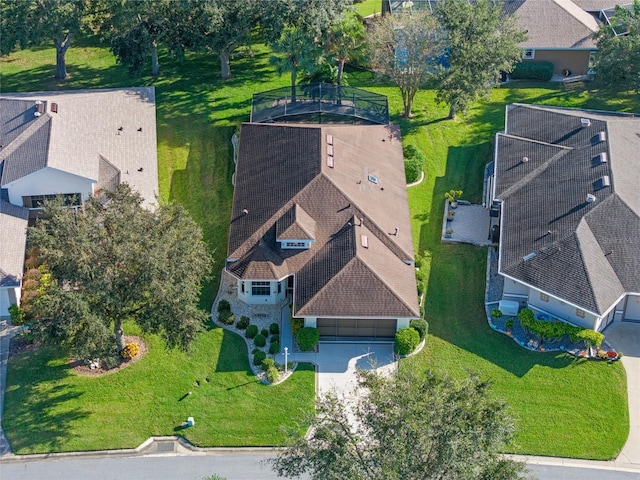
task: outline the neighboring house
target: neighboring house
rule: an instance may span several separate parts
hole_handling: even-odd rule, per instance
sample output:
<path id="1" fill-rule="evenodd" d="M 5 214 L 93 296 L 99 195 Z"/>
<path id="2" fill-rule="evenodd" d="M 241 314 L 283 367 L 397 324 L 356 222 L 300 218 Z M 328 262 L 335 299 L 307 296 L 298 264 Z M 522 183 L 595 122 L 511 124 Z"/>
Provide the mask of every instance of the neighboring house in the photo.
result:
<path id="1" fill-rule="evenodd" d="M 113 189 L 121 182 L 128 183 L 143 196 L 146 205 L 153 205 L 158 194 L 157 171 L 155 104 L 155 92 L 153 87 L 140 88 L 4 94 L 0 96 L 0 221 L 2 235 L 0 239 L 0 316 L 6 316 L 8 305 L 19 302 L 26 232 L 25 218 L 35 219 L 45 200 L 61 195 L 66 198 L 70 206 L 79 206 L 89 197 L 104 189 Z"/>
<path id="2" fill-rule="evenodd" d="M 638 160 L 640 152 L 640 116 L 636 115 L 513 104 L 507 107 L 505 131 L 496 135 L 493 199 L 501 208 L 500 223 L 499 272 L 504 278 L 503 298 L 584 327 L 602 330 L 613 321 L 640 321 L 640 189 L 638 185 Z"/>
<path id="3" fill-rule="evenodd" d="M 408 326 L 410 320 L 420 316 L 414 268 L 414 257 L 400 131 L 392 126 L 379 126 L 244 124 L 241 130 L 226 270 L 238 280 L 238 298 L 249 304 L 276 304 L 292 294 L 293 316 L 303 318 L 306 326 L 317 326 L 323 339 L 392 339 L 397 329 Z"/>
<path id="4" fill-rule="evenodd" d="M 591 72 L 591 66 L 597 47 L 594 37 L 603 22 L 607 22 L 612 17 L 616 4 L 629 3 L 615 0 L 503 0 L 505 4 L 505 11 L 516 16 L 519 27 L 527 31 L 528 38 L 522 45 L 524 52 L 523 61 L 546 61 L 554 64 L 554 73 L 568 75 L 585 75 Z"/>

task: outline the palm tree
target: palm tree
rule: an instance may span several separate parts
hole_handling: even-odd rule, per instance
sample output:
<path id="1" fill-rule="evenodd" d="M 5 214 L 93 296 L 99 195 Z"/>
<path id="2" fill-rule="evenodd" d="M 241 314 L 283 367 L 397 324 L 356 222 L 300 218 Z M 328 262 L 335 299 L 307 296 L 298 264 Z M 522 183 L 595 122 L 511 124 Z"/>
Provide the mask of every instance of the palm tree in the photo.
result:
<path id="1" fill-rule="evenodd" d="M 329 28 L 326 49 L 328 53 L 337 63 L 337 84 L 342 85 L 343 76 L 345 63 L 363 55 L 365 44 L 365 40 L 366 32 L 362 23 L 353 13 L 346 13 L 337 19 Z"/>
<path id="2" fill-rule="evenodd" d="M 291 76 L 291 99 L 292 103 L 296 103 L 296 81 L 298 72 L 301 68 L 309 70 L 313 69 L 320 56 L 318 48 L 313 38 L 306 32 L 299 28 L 293 27 L 286 27 L 279 38 L 271 45 L 274 52 L 284 56 L 273 55 L 270 59 L 270 64 L 276 68 L 276 72 L 280 75 L 286 72 L 290 72 Z"/>

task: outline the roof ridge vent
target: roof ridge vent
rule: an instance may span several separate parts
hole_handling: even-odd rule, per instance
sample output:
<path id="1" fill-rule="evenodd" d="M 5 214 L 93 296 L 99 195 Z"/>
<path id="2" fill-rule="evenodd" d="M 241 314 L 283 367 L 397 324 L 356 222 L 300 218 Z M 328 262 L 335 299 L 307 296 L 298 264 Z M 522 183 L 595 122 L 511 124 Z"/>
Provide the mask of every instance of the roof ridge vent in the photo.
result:
<path id="1" fill-rule="evenodd" d="M 597 199 L 595 195 L 591 194 L 587 194 L 586 198 L 586 202 L 589 203 L 594 203 L 596 200 Z"/>
<path id="2" fill-rule="evenodd" d="M 534 252 L 532 252 L 522 257 L 525 262 L 530 260 L 534 258 L 537 254 Z"/>
<path id="3" fill-rule="evenodd" d="M 581 123 L 582 127 L 589 127 L 591 124 L 591 120 L 588 118 L 581 118 Z"/>

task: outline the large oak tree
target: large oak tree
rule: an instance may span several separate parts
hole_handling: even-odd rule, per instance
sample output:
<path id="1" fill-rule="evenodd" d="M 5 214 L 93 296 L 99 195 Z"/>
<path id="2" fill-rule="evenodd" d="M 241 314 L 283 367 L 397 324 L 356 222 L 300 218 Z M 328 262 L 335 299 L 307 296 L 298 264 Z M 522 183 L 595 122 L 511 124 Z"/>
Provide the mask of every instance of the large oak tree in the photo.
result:
<path id="1" fill-rule="evenodd" d="M 169 346 L 187 348 L 209 315 L 197 307 L 202 280 L 209 272 L 211 261 L 200 229 L 182 207 L 173 204 L 161 205 L 154 209 L 142 208 L 143 199 L 126 184 L 122 184 L 113 192 L 108 191 L 90 199 L 77 210 L 66 207 L 60 199 L 46 204 L 44 218 L 28 231 L 29 243 L 35 247 L 54 280 L 34 302 L 35 319 L 31 321 L 32 330 L 44 341 L 68 346 L 72 355 L 82 358 L 110 359 L 125 346 L 123 325 L 127 320 L 137 323 L 143 331 L 161 334 Z"/>
<path id="2" fill-rule="evenodd" d="M 364 389 L 355 404 L 349 404 L 331 392 L 317 402 L 316 417 L 310 420 L 310 432 L 303 438 L 293 437 L 293 443 L 271 462 L 279 476 L 296 477 L 306 474 L 313 480 L 343 479 L 356 480 L 434 480 L 438 479 L 475 480 L 507 480 L 524 478 L 525 470 L 524 465 L 504 457 L 498 453 L 513 438 L 514 425 L 503 402 L 494 398 L 490 391 L 490 383 L 473 375 L 462 381 L 457 381 L 432 373 L 417 373 L 403 369 L 388 379 L 374 372 L 359 372 L 359 386 Z"/>

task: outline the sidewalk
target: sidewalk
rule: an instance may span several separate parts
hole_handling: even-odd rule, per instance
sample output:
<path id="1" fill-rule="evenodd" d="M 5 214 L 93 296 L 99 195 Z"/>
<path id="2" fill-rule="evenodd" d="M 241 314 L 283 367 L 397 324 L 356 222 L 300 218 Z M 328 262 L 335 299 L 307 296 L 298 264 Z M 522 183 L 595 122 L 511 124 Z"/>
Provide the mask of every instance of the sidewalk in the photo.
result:
<path id="1" fill-rule="evenodd" d="M 0 457 L 11 452 L 11 448 L 2 428 L 2 417 L 4 405 L 4 393 L 5 391 L 10 338 L 20 331 L 20 326 L 10 326 L 7 320 L 2 320 L 0 323 Z"/>

